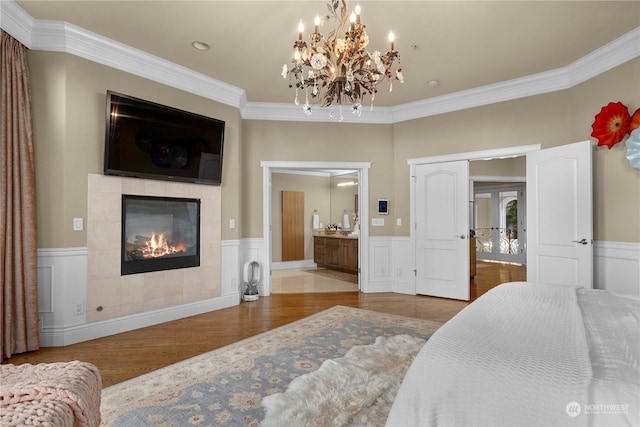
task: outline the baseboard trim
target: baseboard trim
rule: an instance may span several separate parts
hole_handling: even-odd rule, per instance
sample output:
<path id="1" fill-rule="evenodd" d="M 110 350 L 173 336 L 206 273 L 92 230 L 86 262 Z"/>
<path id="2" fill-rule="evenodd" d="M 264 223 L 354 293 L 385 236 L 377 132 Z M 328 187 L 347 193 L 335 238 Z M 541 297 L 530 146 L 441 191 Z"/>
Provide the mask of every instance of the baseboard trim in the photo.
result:
<path id="1" fill-rule="evenodd" d="M 43 328 L 40 333 L 40 346 L 47 347 L 64 346 L 138 329 L 213 311 L 240 304 L 238 295 L 228 295 L 195 302 L 141 313 L 133 314 L 103 321 L 74 326 L 64 327 Z"/>

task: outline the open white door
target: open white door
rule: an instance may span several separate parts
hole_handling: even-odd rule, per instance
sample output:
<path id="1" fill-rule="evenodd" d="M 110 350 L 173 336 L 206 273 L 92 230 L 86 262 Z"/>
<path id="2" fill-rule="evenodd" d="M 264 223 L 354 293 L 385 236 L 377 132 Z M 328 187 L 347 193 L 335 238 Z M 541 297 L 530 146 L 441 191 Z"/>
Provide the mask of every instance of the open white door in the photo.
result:
<path id="1" fill-rule="evenodd" d="M 590 141 L 581 142 L 528 153 L 526 162 L 527 176 L 527 281 L 561 284 L 593 288 L 592 207 L 592 150 Z"/>
<path id="2" fill-rule="evenodd" d="M 469 226 L 469 192 L 468 161 L 416 165 L 415 197 L 416 227 L 416 293 L 421 294 L 469 301 L 470 291 L 469 244 L 468 240 Z"/>

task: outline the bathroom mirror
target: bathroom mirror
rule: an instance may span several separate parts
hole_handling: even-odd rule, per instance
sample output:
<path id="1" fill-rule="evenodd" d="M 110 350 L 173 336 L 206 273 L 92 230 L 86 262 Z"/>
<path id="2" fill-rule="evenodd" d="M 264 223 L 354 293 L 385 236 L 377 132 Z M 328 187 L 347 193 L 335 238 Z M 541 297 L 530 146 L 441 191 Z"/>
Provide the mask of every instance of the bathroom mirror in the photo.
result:
<path id="1" fill-rule="evenodd" d="M 348 174 L 332 176 L 330 180 L 330 194 L 331 204 L 330 215 L 331 223 L 339 224 L 343 224 L 345 213 L 348 217 L 348 221 L 349 229 L 353 228 L 354 222 L 357 218 L 358 177 L 356 173 L 346 173 Z"/>

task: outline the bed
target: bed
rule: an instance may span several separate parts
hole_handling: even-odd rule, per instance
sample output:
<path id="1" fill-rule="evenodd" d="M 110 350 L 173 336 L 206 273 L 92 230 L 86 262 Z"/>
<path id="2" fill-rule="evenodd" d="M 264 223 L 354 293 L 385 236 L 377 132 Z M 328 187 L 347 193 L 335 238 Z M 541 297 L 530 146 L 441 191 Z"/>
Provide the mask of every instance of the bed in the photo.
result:
<path id="1" fill-rule="evenodd" d="M 388 427 L 410 426 L 640 426 L 640 301 L 615 296 L 606 291 L 526 282 L 513 282 L 498 286 L 468 306 L 438 330 L 417 354 L 401 385 L 386 423 Z"/>

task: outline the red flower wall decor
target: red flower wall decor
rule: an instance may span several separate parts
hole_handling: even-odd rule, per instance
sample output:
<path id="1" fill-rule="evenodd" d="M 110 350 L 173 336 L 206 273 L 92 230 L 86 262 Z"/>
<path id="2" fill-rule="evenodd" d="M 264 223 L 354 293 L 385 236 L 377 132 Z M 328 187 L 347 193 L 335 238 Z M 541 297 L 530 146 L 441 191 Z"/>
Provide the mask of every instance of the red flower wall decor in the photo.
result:
<path id="1" fill-rule="evenodd" d="M 629 133 L 633 132 L 636 129 L 640 127 L 640 108 L 639 107 L 634 113 L 631 118 L 630 123 Z"/>
<path id="2" fill-rule="evenodd" d="M 620 142 L 630 131 L 630 127 L 631 117 L 627 107 L 620 102 L 614 103 L 610 102 L 607 106 L 603 107 L 599 113 L 595 116 L 595 120 L 592 126 L 593 131 L 590 135 L 598 140 L 598 146 L 606 146 L 610 149 L 616 144 Z"/>

